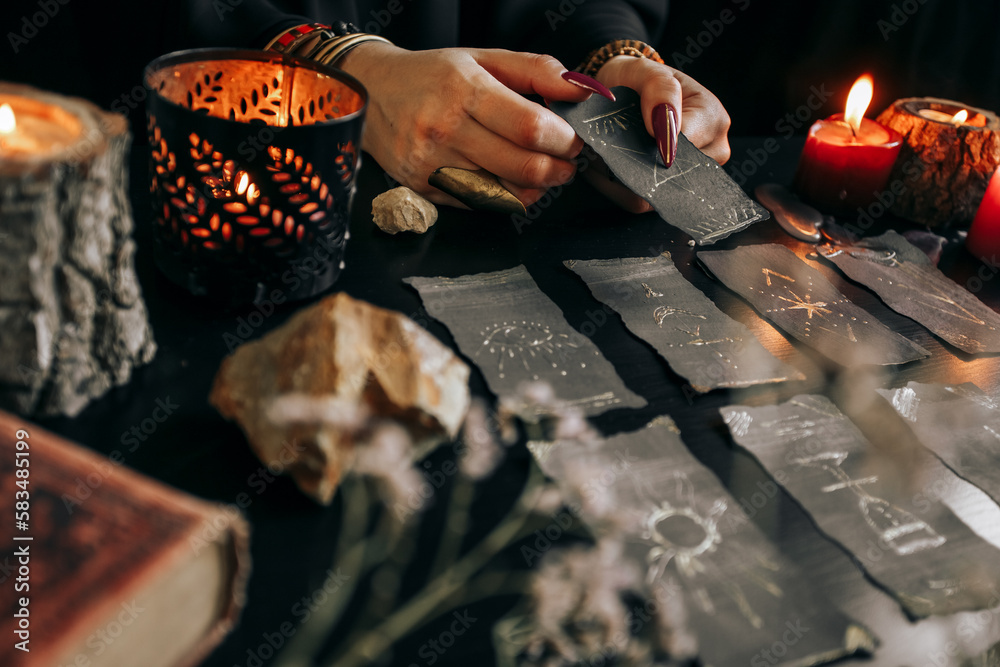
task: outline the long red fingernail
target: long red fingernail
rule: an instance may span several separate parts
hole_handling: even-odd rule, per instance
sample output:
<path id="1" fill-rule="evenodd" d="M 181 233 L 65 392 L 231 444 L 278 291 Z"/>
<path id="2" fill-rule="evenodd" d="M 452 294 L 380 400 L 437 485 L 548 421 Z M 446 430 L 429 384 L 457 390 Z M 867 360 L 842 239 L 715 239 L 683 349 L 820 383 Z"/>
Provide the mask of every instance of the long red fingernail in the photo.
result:
<path id="1" fill-rule="evenodd" d="M 562 78 L 570 83 L 599 94 L 612 101 L 616 99 L 612 91 L 595 79 L 591 77 L 578 72 L 568 71 L 561 74 Z"/>
<path id="2" fill-rule="evenodd" d="M 679 129 L 676 112 L 672 105 L 665 103 L 661 103 L 652 109 L 652 124 L 659 151 L 665 166 L 670 167 L 673 163 L 676 155 Z"/>

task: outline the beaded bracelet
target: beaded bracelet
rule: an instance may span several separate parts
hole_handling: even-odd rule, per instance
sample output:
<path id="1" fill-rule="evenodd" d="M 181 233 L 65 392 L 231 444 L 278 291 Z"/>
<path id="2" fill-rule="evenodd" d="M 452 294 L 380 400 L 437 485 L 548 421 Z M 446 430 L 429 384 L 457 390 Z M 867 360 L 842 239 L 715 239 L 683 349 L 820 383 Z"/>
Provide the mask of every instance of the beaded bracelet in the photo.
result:
<path id="1" fill-rule="evenodd" d="M 591 77 L 596 75 L 603 65 L 607 63 L 611 58 L 621 55 L 650 59 L 661 64 L 666 64 L 653 47 L 639 40 L 615 40 L 591 52 L 576 70 Z"/>

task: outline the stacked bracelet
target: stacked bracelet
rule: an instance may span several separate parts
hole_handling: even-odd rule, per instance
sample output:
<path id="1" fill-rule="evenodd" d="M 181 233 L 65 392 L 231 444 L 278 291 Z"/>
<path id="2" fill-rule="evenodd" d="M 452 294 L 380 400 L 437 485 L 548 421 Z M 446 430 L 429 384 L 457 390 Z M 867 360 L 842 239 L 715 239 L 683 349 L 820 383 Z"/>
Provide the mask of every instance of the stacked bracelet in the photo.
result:
<path id="1" fill-rule="evenodd" d="M 334 66 L 351 50 L 365 42 L 376 41 L 391 44 L 389 40 L 377 35 L 361 32 L 354 24 L 338 22 L 334 27 L 316 23 L 294 26 L 279 33 L 268 42 L 265 49 L 312 60 L 327 65 Z"/>
<path id="2" fill-rule="evenodd" d="M 652 46 L 637 40 L 615 40 L 591 52 L 576 70 L 588 76 L 594 77 L 605 63 L 614 57 L 622 55 L 649 59 L 664 65 L 663 60 Z"/>

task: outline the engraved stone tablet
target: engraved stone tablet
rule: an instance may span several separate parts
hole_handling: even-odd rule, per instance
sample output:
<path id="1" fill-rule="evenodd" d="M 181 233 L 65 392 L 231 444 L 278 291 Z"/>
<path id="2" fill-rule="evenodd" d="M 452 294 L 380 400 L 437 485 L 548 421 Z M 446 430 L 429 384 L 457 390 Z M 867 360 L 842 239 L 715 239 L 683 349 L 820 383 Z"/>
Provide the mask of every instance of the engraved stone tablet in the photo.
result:
<path id="1" fill-rule="evenodd" d="M 491 390 L 500 397 L 513 395 L 521 383 L 542 380 L 552 385 L 557 397 L 569 404 L 578 406 L 588 415 L 596 415 L 613 408 L 634 408 L 646 406 L 646 401 L 626 388 L 612 366 L 591 341 L 568 324 L 557 306 L 541 292 L 525 268 L 519 266 L 508 270 L 454 278 L 438 277 L 413 277 L 403 280 L 418 290 L 429 314 L 443 322 L 450 330 L 461 352 L 480 368 Z"/>
<path id="2" fill-rule="evenodd" d="M 745 326 L 729 317 L 679 273 L 667 252 L 658 257 L 582 261 L 572 260 L 564 263 L 585 281 L 595 297 L 620 313 L 625 324 L 634 334 L 651 344 L 668 362 L 673 370 L 687 379 L 695 390 L 701 392 L 724 387 L 742 387 L 805 377 L 795 368 L 778 360 L 765 349 Z"/>
<path id="3" fill-rule="evenodd" d="M 765 657 L 782 635 L 796 640 L 782 643 L 787 652 L 778 661 L 784 665 L 814 665 L 873 648 L 875 641 L 868 631 L 839 612 L 760 532 L 710 470 L 689 453 L 671 419 L 661 416 L 646 428 L 585 445 L 574 442 L 528 443 L 542 470 L 559 484 L 569 498 L 582 494 L 605 496 L 593 506 L 610 505 L 625 533 L 624 557 L 646 574 L 646 584 L 680 591 L 686 604 L 689 627 L 699 639 L 701 664 L 716 666 L 770 664 Z M 599 536 L 607 521 L 597 520 L 584 501 L 581 517 Z"/>
<path id="4" fill-rule="evenodd" d="M 603 159 L 616 177 L 632 191 L 649 202 L 665 221 L 692 236 L 699 245 L 711 244 L 760 220 L 769 219 L 769 213 L 749 198 L 715 161 L 698 150 L 682 133 L 679 137 L 676 157 L 670 169 L 664 166 L 653 137 L 649 135 L 642 120 L 639 95 L 628 87 L 613 88 L 616 102 L 595 94 L 580 104 L 551 101 L 549 107 L 565 119 L 574 129 Z"/>
<path id="5" fill-rule="evenodd" d="M 810 345 L 834 361 L 846 366 L 864 364 L 887 365 L 904 363 L 930 356 L 925 349 L 890 330 L 864 310 L 852 303 L 816 270 L 803 262 L 789 249 L 774 243 L 741 247 L 728 251 L 705 251 L 698 253 L 698 259 L 724 284 L 747 300 L 764 316 L 801 341 Z"/>
<path id="6" fill-rule="evenodd" d="M 838 267 L 851 279 L 875 291 L 890 308 L 915 320 L 949 343 L 969 353 L 1000 352 L 1000 316 L 936 268 L 925 254 L 900 235 L 891 230 L 880 236 L 862 239 L 852 246 L 819 246 L 819 253 Z"/>
<path id="7" fill-rule="evenodd" d="M 956 385 L 924 384 L 911 381 L 906 387 L 893 390 L 878 390 L 910 424 L 921 443 L 936 454 L 947 465 L 959 475 L 981 489 L 1000 505 L 1000 407 L 995 400 L 971 383 Z"/>
<path id="8" fill-rule="evenodd" d="M 755 407 L 731 406 L 720 409 L 735 441 L 756 457 L 813 518 L 818 528 L 849 551 L 872 578 L 894 596 L 911 618 L 989 608 L 995 601 L 993 592 L 1000 583 L 1000 551 L 977 535 L 939 499 L 909 490 L 874 473 L 885 468 L 879 455 L 854 424 L 824 396 L 800 395 L 778 406 Z M 917 448 L 913 464 L 917 479 L 932 480 L 954 475 L 929 453 Z"/>

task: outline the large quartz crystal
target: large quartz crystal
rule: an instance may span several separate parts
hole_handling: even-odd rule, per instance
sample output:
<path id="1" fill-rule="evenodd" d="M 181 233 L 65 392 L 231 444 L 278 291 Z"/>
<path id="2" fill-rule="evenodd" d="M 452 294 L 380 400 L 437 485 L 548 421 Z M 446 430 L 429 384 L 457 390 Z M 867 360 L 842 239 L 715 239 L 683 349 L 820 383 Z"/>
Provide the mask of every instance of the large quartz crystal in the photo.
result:
<path id="1" fill-rule="evenodd" d="M 341 293 L 330 296 L 293 316 L 286 324 L 262 338 L 240 346 L 224 360 L 216 376 L 210 400 L 222 415 L 239 423 L 257 456 L 270 468 L 290 473 L 303 491 L 325 505 L 331 501 L 339 481 L 353 463 L 355 446 L 361 445 L 368 430 L 356 422 L 373 423 L 388 419 L 403 426 L 417 445 L 456 437 L 469 406 L 468 368 L 453 352 L 414 322 L 400 313 L 379 308 Z M 301 409 L 282 410 L 282 406 L 296 406 L 287 397 L 307 397 L 314 405 L 329 405 L 328 415 L 303 415 Z"/>

